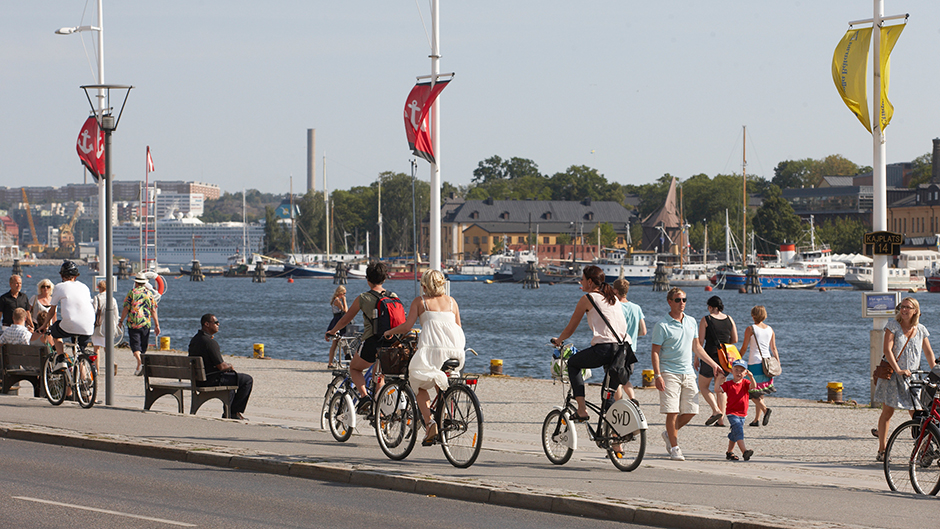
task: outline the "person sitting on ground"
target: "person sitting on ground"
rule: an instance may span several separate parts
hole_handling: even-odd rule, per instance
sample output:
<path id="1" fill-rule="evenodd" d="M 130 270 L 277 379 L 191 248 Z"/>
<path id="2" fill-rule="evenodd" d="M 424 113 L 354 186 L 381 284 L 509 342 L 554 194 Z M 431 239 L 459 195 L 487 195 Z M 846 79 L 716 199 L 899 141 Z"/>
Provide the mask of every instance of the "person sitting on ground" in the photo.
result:
<path id="1" fill-rule="evenodd" d="M 56 352 L 60 355 L 64 352 L 63 339 L 70 338 L 78 342 L 79 347 L 83 350 L 87 347 L 90 337 L 94 331 L 94 311 L 92 307 L 90 291 L 86 285 L 77 281 L 80 274 L 77 265 L 69 260 L 65 260 L 60 268 L 61 282 L 55 286 L 51 300 L 52 306 L 49 310 L 49 315 L 40 331 L 50 330 L 55 343 Z M 61 319 L 56 321 L 57 314 Z"/>
<path id="2" fill-rule="evenodd" d="M 222 359 L 221 350 L 214 336 L 219 330 L 220 322 L 215 315 L 208 313 L 201 317 L 201 328 L 191 340 L 188 349 L 189 357 L 202 357 L 207 380 L 199 385 L 206 386 L 238 386 L 230 395 L 230 417 L 225 417 L 223 411 L 223 418 L 247 420 L 243 415 L 252 390 L 253 380 L 251 376 L 243 373 L 237 373 L 232 365 Z"/>
<path id="3" fill-rule="evenodd" d="M 647 332 L 644 313 L 639 305 L 633 302 L 627 300 L 630 283 L 627 279 L 618 279 L 613 282 L 613 287 L 618 296 L 627 326 L 627 332 L 630 336 L 631 342 L 635 354 L 637 347 L 637 341 L 639 336 L 645 336 Z M 621 392 L 638 405 L 638 401 L 636 401 L 633 385 L 627 380 L 621 387 L 615 395 L 615 400 L 621 398 Z"/>
<path id="4" fill-rule="evenodd" d="M 41 329 L 49 315 L 49 310 L 52 305 L 51 299 L 54 289 L 53 283 L 48 279 L 42 279 L 37 285 L 37 294 L 29 298 L 30 314 L 35 329 Z M 43 343 L 54 344 L 51 336 L 43 334 L 40 339 Z"/>
<path id="5" fill-rule="evenodd" d="M 340 284 L 335 290 L 332 298 L 330 302 L 331 309 L 333 316 L 327 330 L 332 329 L 335 325 L 345 314 L 348 310 L 345 296 L 346 294 L 346 288 Z M 339 342 L 339 338 L 333 340 L 329 352 L 328 369 L 333 369 L 337 366 L 334 362 L 335 352 Z M 346 335 L 346 328 L 344 327 L 337 332 L 340 337 Z M 341 358 L 339 363 L 342 364 Z"/>
<path id="6" fill-rule="evenodd" d="M 766 307 L 758 305 L 752 308 L 751 313 L 754 324 L 745 330 L 743 345 L 748 350 L 748 368 L 752 375 L 756 385 L 750 390 L 750 396 L 755 402 L 755 419 L 748 425 L 752 427 L 768 426 L 772 410 L 764 402 L 764 395 L 775 392 L 774 381 L 773 377 L 764 373 L 762 361 L 772 355 L 779 361 L 779 354 L 776 346 L 774 330 L 764 322 L 767 317 Z"/>
<path id="7" fill-rule="evenodd" d="M 409 382 L 417 391 L 416 400 L 427 427 L 425 438 L 422 443 L 425 447 L 432 444 L 438 436 L 437 425 L 431 418 L 429 390 L 436 387 L 441 392 L 448 387 L 447 374 L 440 369 L 446 360 L 455 359 L 460 362 L 455 371 L 460 371 L 464 365 L 465 355 L 465 336 L 461 327 L 459 308 L 455 300 L 446 294 L 446 278 L 439 270 L 426 270 L 421 279 L 423 294 L 412 301 L 406 321 L 402 324 L 383 333 L 386 339 L 409 331 L 420 320 L 421 328 L 416 351 L 409 364 Z"/>
<path id="8" fill-rule="evenodd" d="M 929 331 L 919 320 L 921 313 L 919 303 L 914 297 L 905 297 L 896 309 L 896 318 L 888 321 L 884 328 L 883 355 L 894 371 L 890 379 L 877 378 L 873 401 L 883 403 L 882 410 L 878 420 L 878 428 L 871 431 L 878 437 L 879 445 L 877 461 L 883 461 L 890 422 L 896 408 L 906 409 L 913 418 L 915 406 L 909 391 L 909 379 L 911 371 L 920 368 L 922 353 L 931 369 L 937 364 L 929 339 Z"/>
<path id="9" fill-rule="evenodd" d="M 33 340 L 37 339 L 39 335 L 30 331 L 25 325 L 28 313 L 24 308 L 17 308 L 13 311 L 12 320 L 12 324 L 5 329 L 0 337 L 0 344 L 26 345 L 30 345 Z"/>
<path id="10" fill-rule="evenodd" d="M 27 294 L 21 292 L 22 284 L 22 279 L 20 275 L 16 274 L 12 274 L 9 280 L 10 290 L 2 295 L 0 295 L 0 312 L 2 312 L 2 329 L 14 324 L 13 319 L 13 311 L 17 308 L 22 308 L 28 311 L 30 307 Z M 32 319 L 28 317 L 26 323 L 27 328 L 33 329 Z"/>
<path id="11" fill-rule="evenodd" d="M 364 371 L 375 362 L 379 342 L 383 337 L 375 334 L 373 318 L 377 303 L 384 291 L 383 285 L 388 275 L 388 270 L 386 264 L 379 262 L 369 264 L 366 271 L 366 281 L 370 289 L 356 297 L 346 314 L 326 333 L 326 339 L 331 340 L 335 338 L 339 330 L 346 327 L 361 310 L 363 314 L 364 323 L 360 349 L 358 355 L 354 357 L 350 363 L 350 377 L 362 397 L 359 406 L 369 406 L 371 402 L 366 391 L 365 384 Z M 398 297 L 393 293 L 386 293 L 391 297 Z M 381 386 L 381 381 L 378 381 L 377 388 Z"/>
<path id="12" fill-rule="evenodd" d="M 146 354 L 149 343 L 150 329 L 153 328 L 156 336 L 160 335 L 160 329 L 157 311 L 157 305 L 154 299 L 152 292 L 148 287 L 148 279 L 145 272 L 140 272 L 135 275 L 135 285 L 128 293 L 124 300 L 122 313 L 119 320 L 119 325 L 127 320 L 128 341 L 137 364 L 134 374 L 138 376 L 142 375 L 141 360 L 141 355 Z"/>
<path id="13" fill-rule="evenodd" d="M 747 363 L 741 359 L 733 361 L 732 370 L 732 380 L 727 380 L 717 387 L 716 391 L 725 396 L 727 417 L 731 428 L 728 436 L 729 440 L 726 453 L 726 460 L 738 461 L 738 457 L 733 452 L 735 444 L 740 448 L 744 460 L 748 462 L 753 454 L 753 450 L 747 450 L 744 441 L 744 425 L 748 411 L 749 401 L 749 389 L 756 384 L 751 373 L 747 369 Z"/>
<path id="14" fill-rule="evenodd" d="M 620 341 L 625 340 L 628 346 L 632 347 L 631 338 L 627 330 L 627 324 L 613 287 L 605 281 L 605 274 L 599 267 L 591 265 L 584 268 L 581 280 L 581 290 L 585 293 L 579 300 L 567 325 L 557 338 L 551 338 L 551 344 L 560 345 L 576 331 L 585 313 L 593 335 L 590 347 L 579 351 L 567 359 L 567 368 L 572 392 L 577 402 L 577 415 L 573 418 L 581 423 L 589 419 L 585 402 L 585 387 L 581 372 L 584 368 L 608 367 L 618 350 Z M 619 389 L 619 385 L 628 381 L 618 380 L 610 380 L 610 387 Z M 631 357 L 632 349 L 627 353 Z M 610 325 L 604 322 L 604 317 Z"/>
<path id="15" fill-rule="evenodd" d="M 718 347 L 722 344 L 735 344 L 738 340 L 736 325 L 732 317 L 724 313 L 724 306 L 720 296 L 711 296 L 706 303 L 709 314 L 702 318 L 699 325 L 699 341 L 706 352 L 713 361 L 719 362 Z M 699 372 L 698 381 L 698 387 L 706 402 L 710 406 L 712 414 L 705 422 L 706 426 L 714 425 L 724 427 L 723 417 L 725 413 L 725 394 L 716 390 L 724 383 L 727 375 L 723 369 L 714 370 L 707 364 L 695 358 L 694 367 Z M 715 393 L 711 392 L 710 385 L 714 378 Z"/>

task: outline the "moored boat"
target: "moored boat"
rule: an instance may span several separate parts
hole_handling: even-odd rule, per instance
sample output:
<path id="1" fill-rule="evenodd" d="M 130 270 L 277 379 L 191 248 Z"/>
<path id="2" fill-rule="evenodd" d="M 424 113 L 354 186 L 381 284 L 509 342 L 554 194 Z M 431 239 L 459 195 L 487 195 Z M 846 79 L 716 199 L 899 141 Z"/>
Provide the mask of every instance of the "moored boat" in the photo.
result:
<path id="1" fill-rule="evenodd" d="M 907 268 L 888 268 L 888 290 L 893 291 L 915 292 L 926 289 L 926 282 L 924 277 Z M 845 280 L 851 284 L 857 289 L 862 290 L 873 290 L 873 267 L 848 267 L 845 277 Z"/>

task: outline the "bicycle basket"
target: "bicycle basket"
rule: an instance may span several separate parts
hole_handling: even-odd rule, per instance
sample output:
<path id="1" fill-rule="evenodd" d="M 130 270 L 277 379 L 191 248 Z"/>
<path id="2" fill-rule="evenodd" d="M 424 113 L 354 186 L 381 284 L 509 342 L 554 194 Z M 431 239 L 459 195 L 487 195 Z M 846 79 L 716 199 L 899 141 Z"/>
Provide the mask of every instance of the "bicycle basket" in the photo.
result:
<path id="1" fill-rule="evenodd" d="M 411 349 L 401 344 L 398 344 L 393 346 L 377 348 L 377 354 L 380 361 L 383 373 L 393 375 L 401 375 L 407 372 L 409 363 L 411 358 Z"/>
<path id="2" fill-rule="evenodd" d="M 551 375 L 553 380 L 560 380 L 564 382 L 567 382 L 569 378 L 567 368 L 567 360 L 560 358 L 552 358 L 551 365 Z M 592 373 L 590 369 L 582 369 L 582 379 L 587 380 L 592 377 Z"/>

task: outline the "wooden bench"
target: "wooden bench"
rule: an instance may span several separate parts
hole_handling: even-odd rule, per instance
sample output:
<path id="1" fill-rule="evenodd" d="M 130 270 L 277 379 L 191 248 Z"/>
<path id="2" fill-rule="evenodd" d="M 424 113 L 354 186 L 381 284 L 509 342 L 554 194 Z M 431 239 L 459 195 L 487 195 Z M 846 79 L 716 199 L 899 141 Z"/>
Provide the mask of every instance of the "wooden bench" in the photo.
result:
<path id="1" fill-rule="evenodd" d="M 0 371 L 2 371 L 2 394 L 8 394 L 15 383 L 25 380 L 32 384 L 35 397 L 41 397 L 41 383 L 44 364 L 49 354 L 49 349 L 47 345 L 21 345 L 3 344 L 0 350 Z"/>
<path id="2" fill-rule="evenodd" d="M 201 405 L 212 399 L 220 399 L 224 405 L 224 417 L 230 417 L 230 404 L 231 392 L 236 390 L 238 386 L 200 386 L 207 380 L 202 358 L 170 354 L 148 354 L 142 355 L 143 374 L 145 389 L 145 398 L 144 409 L 149 410 L 155 401 L 164 395 L 172 395 L 179 403 L 179 413 L 184 413 L 183 394 L 186 389 L 191 393 L 191 407 L 190 414 L 196 414 Z"/>

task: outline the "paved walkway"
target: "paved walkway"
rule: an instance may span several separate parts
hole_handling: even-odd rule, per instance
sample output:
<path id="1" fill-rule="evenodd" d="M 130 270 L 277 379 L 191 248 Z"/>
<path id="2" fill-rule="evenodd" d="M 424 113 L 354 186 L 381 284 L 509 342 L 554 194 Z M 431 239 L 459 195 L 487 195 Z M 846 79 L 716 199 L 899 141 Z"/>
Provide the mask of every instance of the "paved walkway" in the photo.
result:
<path id="1" fill-rule="evenodd" d="M 322 363 L 233 357 L 235 368 L 255 377 L 254 393 L 245 414 L 249 422 L 222 420 L 218 400 L 204 405 L 196 417 L 176 413 L 175 399 L 163 397 L 150 412 L 143 412 L 143 381 L 132 375 L 133 360 L 128 350 L 118 350 L 114 405 L 81 410 L 72 402 L 53 408 L 43 399 L 33 399 L 27 382 L 18 396 L 0 396 L 0 436 L 18 438 L 331 480 L 508 505 L 674 527 L 825 527 L 836 526 L 907 527 L 919 525 L 936 514 L 936 499 L 889 493 L 880 466 L 873 461 L 877 445 L 868 432 L 876 422 L 877 410 L 778 398 L 767 399 L 774 412 L 768 427 L 746 427 L 746 443 L 756 452 L 751 462 L 727 462 L 724 457 L 727 429 L 703 426 L 709 412 L 705 406 L 693 422 L 679 433 L 686 462 L 669 461 L 660 435 L 664 425 L 655 390 L 637 391 L 648 420 L 647 454 L 638 470 L 629 474 L 617 471 L 601 451 L 586 441 L 565 466 L 552 466 L 542 452 L 538 434 L 546 413 L 563 399 L 562 386 L 551 381 L 502 377 L 484 377 L 477 388 L 485 415 L 484 452 L 473 467 L 462 471 L 449 466 L 438 447 L 418 447 L 405 462 L 388 461 L 375 444 L 374 433 L 366 428 L 342 445 L 320 429 L 318 414 L 329 375 Z"/>

